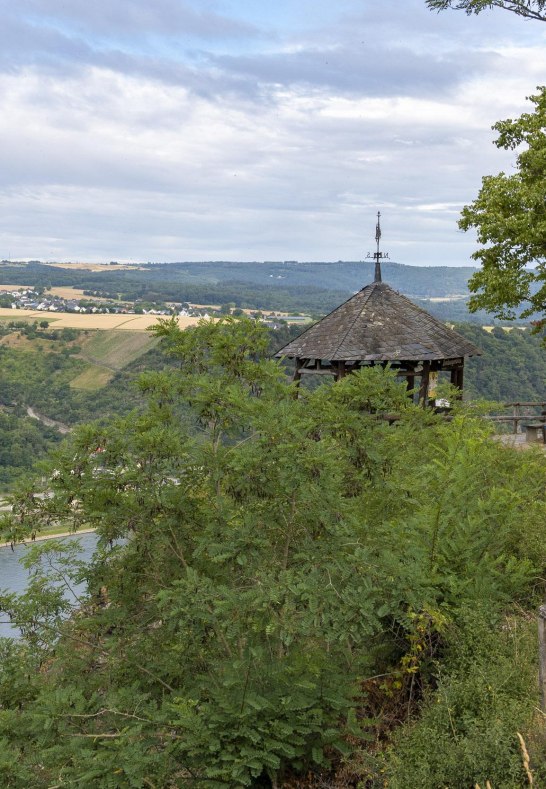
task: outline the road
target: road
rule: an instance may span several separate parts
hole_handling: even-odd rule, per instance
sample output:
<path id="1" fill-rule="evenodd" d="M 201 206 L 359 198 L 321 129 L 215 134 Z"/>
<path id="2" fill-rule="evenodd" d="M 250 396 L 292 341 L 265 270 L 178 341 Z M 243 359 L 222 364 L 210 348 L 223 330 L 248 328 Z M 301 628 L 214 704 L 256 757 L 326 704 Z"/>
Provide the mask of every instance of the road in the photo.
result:
<path id="1" fill-rule="evenodd" d="M 28 406 L 26 410 L 27 415 L 32 418 L 37 420 L 50 427 L 54 427 L 61 433 L 66 434 L 71 432 L 71 428 L 67 425 L 63 423 L 45 416 L 34 410 L 32 407 Z"/>

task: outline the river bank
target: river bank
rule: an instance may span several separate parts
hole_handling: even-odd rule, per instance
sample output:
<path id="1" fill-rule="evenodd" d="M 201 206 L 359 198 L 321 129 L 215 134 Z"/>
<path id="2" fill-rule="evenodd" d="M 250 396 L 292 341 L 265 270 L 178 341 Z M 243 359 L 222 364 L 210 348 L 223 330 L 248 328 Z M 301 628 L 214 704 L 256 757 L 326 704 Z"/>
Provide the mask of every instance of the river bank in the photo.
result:
<path id="1" fill-rule="evenodd" d="M 63 538 L 76 536 L 86 534 L 93 533 L 97 530 L 94 528 L 86 528 L 88 529 L 83 529 L 72 532 L 65 532 L 50 534 L 38 535 L 32 540 L 26 540 L 13 544 L 10 542 L 6 542 L 0 543 L 0 548 L 10 548 L 14 545 L 29 545 L 35 542 L 39 542 L 47 540 Z"/>
<path id="2" fill-rule="evenodd" d="M 32 577 L 32 569 L 26 567 L 22 561 L 30 548 L 31 542 L 23 543 L 16 543 L 11 550 L 9 543 L 0 553 L 0 587 L 3 593 L 24 594 Z M 79 549 L 78 559 L 86 563 L 91 561 L 97 545 L 97 535 L 91 529 L 66 534 L 65 539 L 77 544 Z M 66 597 L 77 606 L 79 596 L 85 594 L 86 586 L 84 581 L 69 589 L 61 582 L 58 576 L 52 580 L 53 586 L 63 586 Z M 21 630 L 1 611 L 0 616 L 0 638 L 5 637 L 19 639 Z M 52 539 L 61 535 L 40 535 L 41 539 Z M 47 576 L 48 556 L 42 560 Z M 0 785 L 4 784 L 0 779 Z"/>

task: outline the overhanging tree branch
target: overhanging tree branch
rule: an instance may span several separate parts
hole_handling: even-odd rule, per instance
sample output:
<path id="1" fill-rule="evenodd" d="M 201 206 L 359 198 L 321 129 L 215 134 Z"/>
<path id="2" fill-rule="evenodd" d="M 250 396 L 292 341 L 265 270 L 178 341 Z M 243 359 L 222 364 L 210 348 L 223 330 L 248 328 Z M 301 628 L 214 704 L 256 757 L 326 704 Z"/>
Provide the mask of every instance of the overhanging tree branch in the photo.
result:
<path id="1" fill-rule="evenodd" d="M 468 14 L 478 14 L 485 10 L 496 8 L 504 9 L 524 18 L 533 20 L 546 22 L 546 0 L 426 0 L 427 7 L 438 12 L 449 9 L 463 10 Z"/>

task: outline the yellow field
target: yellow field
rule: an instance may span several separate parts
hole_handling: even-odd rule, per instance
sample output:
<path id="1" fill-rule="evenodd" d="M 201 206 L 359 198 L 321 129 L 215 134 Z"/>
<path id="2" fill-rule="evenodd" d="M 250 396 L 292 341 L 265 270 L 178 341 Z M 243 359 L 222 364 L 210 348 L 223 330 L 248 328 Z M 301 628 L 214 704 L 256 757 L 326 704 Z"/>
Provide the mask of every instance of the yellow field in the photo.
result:
<path id="1" fill-rule="evenodd" d="M 30 288 L 31 288 L 31 286 L 18 284 L 17 285 L 13 284 L 0 284 L 0 291 L 9 291 L 24 290 Z"/>
<path id="2" fill-rule="evenodd" d="M 86 390 L 97 390 L 108 384 L 114 375 L 114 372 L 99 366 L 91 365 L 79 375 L 70 382 L 70 387 L 75 389 Z"/>
<path id="3" fill-rule="evenodd" d="M 50 265 L 59 268 L 78 270 L 88 270 L 93 272 L 100 271 L 111 271 L 131 269 L 149 270 L 142 266 L 130 264 L 118 264 L 114 265 L 104 264 L 96 264 L 79 262 L 75 263 L 71 262 L 66 263 L 55 262 L 51 263 L 47 263 L 44 265 Z"/>
<path id="4" fill-rule="evenodd" d="M 507 332 L 508 333 L 515 329 L 519 329 L 521 331 L 525 331 L 527 327 L 523 326 L 502 326 L 503 331 Z M 493 326 L 482 326 L 481 328 L 485 331 L 489 333 L 492 333 L 495 327 Z"/>
<path id="5" fill-rule="evenodd" d="M 58 286 L 60 287 L 52 287 L 45 295 L 55 295 L 64 299 L 75 299 L 79 300 L 82 299 L 91 300 L 98 299 L 98 297 L 89 296 L 85 295 L 83 290 L 77 288 Z M 100 299 L 101 301 L 105 301 L 105 299 Z"/>
<path id="6" fill-rule="evenodd" d="M 28 319 L 33 320 L 46 320 L 51 322 L 51 328 L 75 328 L 85 330 L 99 329 L 106 330 L 113 329 L 133 331 L 144 331 L 150 326 L 156 324 L 159 316 L 126 314 L 88 314 L 53 312 L 25 310 L 15 310 L 7 308 L 0 308 L 0 319 L 7 318 L 14 320 Z M 178 317 L 178 323 L 181 329 L 197 324 L 200 319 L 195 317 Z"/>
<path id="7" fill-rule="evenodd" d="M 243 307 L 242 312 L 247 315 L 251 315 L 260 311 L 264 317 L 276 317 L 283 318 L 291 314 L 291 313 L 274 310 L 270 310 L 254 308 L 252 309 Z M 197 304 L 188 302 L 191 308 L 210 310 L 219 310 L 221 305 L 201 304 Z"/>

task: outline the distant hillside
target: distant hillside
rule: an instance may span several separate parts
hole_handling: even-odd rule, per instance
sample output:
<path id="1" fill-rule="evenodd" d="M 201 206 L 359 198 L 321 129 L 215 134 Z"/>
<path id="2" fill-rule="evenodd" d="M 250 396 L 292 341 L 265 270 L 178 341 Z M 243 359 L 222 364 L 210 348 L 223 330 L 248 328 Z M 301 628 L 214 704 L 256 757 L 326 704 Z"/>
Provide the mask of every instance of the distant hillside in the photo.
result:
<path id="1" fill-rule="evenodd" d="M 359 261 L 320 262 L 222 262 L 176 263 L 153 267 L 154 271 L 161 270 L 162 274 L 177 271 L 197 280 L 221 282 L 237 280 L 259 284 L 280 285 L 284 287 L 311 287 L 329 290 L 333 289 L 353 293 L 373 280 L 375 266 L 371 260 Z M 467 280 L 477 269 L 470 267 L 419 267 L 387 262 L 383 264 L 383 279 L 396 289 L 408 294 L 423 298 L 467 294 Z"/>
<path id="2" fill-rule="evenodd" d="M 317 316 L 330 311 L 352 294 L 373 280 L 373 261 L 366 260 L 362 262 L 234 262 L 220 261 L 147 264 L 137 268 L 103 266 L 100 271 L 77 268 L 66 268 L 38 263 L 0 265 L 0 284 L 25 285 L 44 287 L 74 287 L 86 292 L 128 300 L 190 302 L 200 304 L 233 304 L 237 307 L 308 313 Z M 491 323 L 491 319 L 485 313 L 470 315 L 466 309 L 467 281 L 476 269 L 469 267 L 419 267 L 387 262 L 383 266 L 383 279 L 393 287 L 411 298 L 438 317 L 445 320 Z"/>
<path id="3" fill-rule="evenodd" d="M 150 284 L 185 283 L 189 285 L 226 283 L 234 281 L 281 287 L 311 287 L 320 289 L 353 292 L 367 284 L 373 279 L 373 261 L 366 260 L 343 262 L 237 262 L 219 261 L 148 264 L 139 269 L 131 268 L 125 269 L 104 267 L 104 271 L 91 271 L 83 269 L 70 269 L 37 263 L 21 264 L 5 264 L 0 267 L 0 283 L 31 284 L 23 280 L 30 275 L 39 279 L 35 284 L 78 285 L 89 283 L 116 284 L 120 286 L 129 282 Z M 383 264 L 383 279 L 395 288 L 409 295 L 420 297 L 435 297 L 466 294 L 468 279 L 476 269 L 469 267 L 419 267 L 387 262 Z"/>
<path id="4" fill-rule="evenodd" d="M 154 338 L 146 334 L 112 330 L 87 332 L 70 329 L 55 330 L 54 325 L 47 328 L 20 321 L 11 329 L 7 318 L 0 322 L 0 366 L 2 370 L 2 387 L 0 391 L 0 491 L 8 487 L 31 467 L 61 437 L 55 430 L 28 418 L 28 406 L 38 413 L 71 426 L 94 419 L 110 418 L 142 406 L 142 393 L 134 383 L 141 372 L 161 369 L 175 362 L 163 355 Z M 459 324 L 457 330 L 479 347 L 484 355 L 467 360 L 465 372 L 465 394 L 468 399 L 481 398 L 500 401 L 544 400 L 546 391 L 546 354 L 539 338 L 527 330 L 514 329 L 508 332 L 496 327 L 490 334 L 476 325 Z M 270 354 L 282 347 L 301 331 L 301 326 L 284 326 L 270 333 Z M 317 376 L 316 384 L 324 382 Z"/>
<path id="5" fill-rule="evenodd" d="M 514 328 L 508 331 L 498 326 L 489 332 L 477 326 L 463 324 L 455 326 L 456 330 L 482 350 L 482 356 L 468 359 L 465 366 L 465 395 L 467 399 L 479 398 L 503 402 L 526 401 L 542 401 L 546 399 L 546 355 L 543 338 L 534 334 L 528 329 Z"/>

